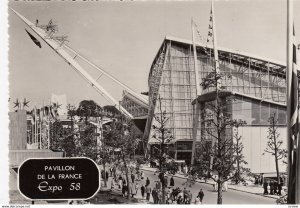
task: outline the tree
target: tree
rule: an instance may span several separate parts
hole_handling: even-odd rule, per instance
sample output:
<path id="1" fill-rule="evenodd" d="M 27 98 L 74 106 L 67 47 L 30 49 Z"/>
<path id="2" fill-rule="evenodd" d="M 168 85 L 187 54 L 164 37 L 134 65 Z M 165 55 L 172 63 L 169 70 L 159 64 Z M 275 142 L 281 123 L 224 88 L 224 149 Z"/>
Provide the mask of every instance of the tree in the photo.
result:
<path id="1" fill-rule="evenodd" d="M 120 116 L 121 114 L 119 110 L 114 106 L 110 105 L 107 105 L 103 107 L 104 111 L 109 112 L 113 115 L 115 115 L 116 117 L 116 115 Z"/>
<path id="2" fill-rule="evenodd" d="M 83 157 L 88 157 L 95 161 L 97 160 L 97 149 L 98 151 L 97 139 L 98 133 L 96 133 L 96 127 L 93 125 L 88 123 L 81 129 L 79 133 L 79 137 L 77 140 L 77 146 L 76 151 L 77 149 L 77 155 Z"/>
<path id="3" fill-rule="evenodd" d="M 80 102 L 78 107 L 76 111 L 76 115 L 80 117 L 82 121 L 83 119 L 87 125 L 88 123 L 88 119 L 91 117 L 97 117 L 98 109 L 102 109 L 99 105 L 92 100 L 84 100 Z"/>
<path id="4" fill-rule="evenodd" d="M 76 150 L 76 146 L 71 129 L 63 128 L 62 123 L 59 121 L 55 121 L 55 122 L 51 124 L 50 129 L 51 144 L 50 149 L 55 150 L 63 151 L 64 152 L 66 157 L 72 157 L 77 156 Z"/>
<path id="5" fill-rule="evenodd" d="M 265 150 L 264 151 L 263 155 L 266 153 L 270 154 L 274 156 L 275 163 L 277 176 L 277 183 L 280 184 L 280 179 L 279 166 L 278 164 L 279 160 L 280 160 L 287 157 L 287 150 L 283 148 L 281 148 L 281 146 L 283 143 L 283 141 L 279 139 L 280 133 L 279 135 L 277 123 L 278 125 L 278 120 L 275 112 L 270 116 L 269 121 L 270 125 L 268 129 L 267 146 Z"/>
<path id="6" fill-rule="evenodd" d="M 167 145 L 172 141 L 173 137 L 170 130 L 167 128 L 169 117 L 168 119 L 166 111 L 163 111 L 162 109 L 160 96 L 158 96 L 159 112 L 159 114 L 154 116 L 155 121 L 152 127 L 153 131 L 154 131 L 153 138 L 157 140 L 159 143 L 159 152 L 160 154 L 158 155 L 159 165 L 160 174 L 159 175 L 162 185 L 162 198 L 163 204 L 166 202 L 165 189 L 167 185 L 165 181 L 165 177 L 164 176 L 167 169 L 167 162 L 166 164 L 167 158 Z"/>
<path id="7" fill-rule="evenodd" d="M 210 157 L 210 161 L 202 161 L 205 157 L 205 155 L 199 158 L 202 171 L 207 173 L 210 178 L 212 173 L 216 173 L 217 177 L 211 177 L 217 184 L 218 197 L 217 198 L 217 203 L 222 205 L 222 187 L 225 182 L 234 178 L 238 171 L 236 167 L 236 163 L 241 163 L 242 158 L 240 154 L 234 154 L 240 151 L 240 147 L 235 144 L 231 135 L 232 125 L 233 122 L 231 112 L 228 111 L 227 107 L 230 100 L 228 97 L 222 98 L 220 97 L 219 93 L 221 82 L 223 76 L 217 69 L 204 78 L 201 84 L 204 89 L 215 88 L 216 97 L 214 101 L 206 102 L 204 109 L 201 113 L 202 113 L 203 122 L 202 127 L 202 146 L 207 148 L 205 152 Z M 211 140 L 211 145 L 206 145 L 207 140 Z"/>
<path id="8" fill-rule="evenodd" d="M 127 198 L 129 199 L 130 195 L 129 176 L 129 163 L 130 155 L 132 154 L 132 150 L 136 148 L 136 145 L 134 133 L 132 130 L 132 126 L 134 125 L 131 120 L 128 119 L 122 116 L 118 119 L 115 119 L 113 123 L 110 126 L 107 131 L 104 132 L 104 141 L 105 145 L 106 145 L 113 148 L 113 150 L 117 150 L 116 149 L 120 150 L 120 158 L 123 163 L 125 171 L 127 183 L 127 194 L 128 192 Z"/>
<path id="9" fill-rule="evenodd" d="M 243 176 L 242 178 L 243 173 L 248 172 L 249 172 L 249 169 L 242 166 L 249 164 L 245 161 L 244 157 L 243 152 L 244 147 L 242 143 L 242 138 L 239 134 L 239 127 L 245 125 L 246 123 L 245 121 L 239 120 L 233 120 L 231 124 L 232 127 L 234 127 L 233 131 L 233 140 L 235 143 L 234 148 L 234 153 L 237 158 L 236 159 L 236 171 L 233 179 L 235 182 L 237 184 L 242 181 L 243 181 Z"/>

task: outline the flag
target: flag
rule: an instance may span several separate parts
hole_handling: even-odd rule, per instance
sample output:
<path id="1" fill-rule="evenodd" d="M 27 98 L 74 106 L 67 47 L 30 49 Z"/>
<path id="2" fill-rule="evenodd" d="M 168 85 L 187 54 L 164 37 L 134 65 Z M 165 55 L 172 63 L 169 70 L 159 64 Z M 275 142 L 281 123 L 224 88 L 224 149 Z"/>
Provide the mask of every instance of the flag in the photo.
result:
<path id="1" fill-rule="evenodd" d="M 31 122 L 33 126 L 35 123 L 35 117 L 34 108 L 31 112 L 32 119 Z"/>
<path id="2" fill-rule="evenodd" d="M 36 112 L 36 113 L 38 117 L 38 119 L 37 119 L 40 123 L 41 119 L 41 109 L 37 109 Z"/>
<path id="3" fill-rule="evenodd" d="M 49 114 L 49 107 L 47 106 L 44 107 L 45 116 L 48 116 Z"/>
<path id="4" fill-rule="evenodd" d="M 39 46 L 40 49 L 41 47 L 41 43 L 30 33 L 25 29 L 25 30 L 33 42 L 38 46 Z"/>
<path id="5" fill-rule="evenodd" d="M 299 131 L 299 117 L 298 94 L 298 86 L 299 86 L 297 74 L 297 48 L 295 40 L 295 31 L 293 26 L 292 43 L 291 41 L 292 47 L 292 53 L 289 57 L 291 62 L 291 68 L 287 67 L 287 77 L 289 78 L 288 87 L 288 103 L 289 113 L 288 117 L 289 121 L 288 124 L 289 124 L 288 128 L 290 129 L 288 137 L 289 149 L 288 161 L 289 165 L 288 201 L 288 203 L 295 204 L 296 202 L 297 186 L 296 181 L 298 180 L 297 178 L 300 173 L 298 165 L 299 161 Z"/>

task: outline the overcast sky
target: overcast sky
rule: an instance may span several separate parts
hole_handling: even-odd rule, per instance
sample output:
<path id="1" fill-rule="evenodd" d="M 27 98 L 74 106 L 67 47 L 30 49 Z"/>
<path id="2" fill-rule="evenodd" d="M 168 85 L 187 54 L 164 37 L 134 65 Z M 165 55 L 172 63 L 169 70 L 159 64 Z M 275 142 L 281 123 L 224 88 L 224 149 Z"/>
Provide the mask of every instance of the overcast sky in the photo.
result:
<path id="1" fill-rule="evenodd" d="M 206 38 L 208 30 L 208 24 L 210 8 L 210 1 L 204 1 L 165 2 L 161 1 L 127 2 L 61 2 L 57 1 L 47 2 L 10 2 L 9 6 L 34 23 L 37 18 L 40 24 L 47 24 L 51 18 L 58 26 L 60 35 L 68 35 L 68 44 L 92 61 L 129 86 L 139 93 L 148 90 L 148 76 L 151 64 L 165 36 L 169 36 L 191 40 L 191 16 L 196 21 L 202 34 Z M 31 100 L 30 107 L 50 101 L 51 93 L 67 95 L 68 103 L 75 104 L 84 99 L 92 99 L 102 106 L 109 104 L 70 67 L 42 41 L 42 48 L 38 48 L 30 39 L 25 30 L 26 26 L 16 15 L 9 11 L 9 71 L 10 95 L 11 101 L 25 98 Z M 217 37 L 219 46 L 281 61 L 285 61 L 286 57 L 286 0 L 261 0 L 231 1 L 215 1 L 215 16 L 217 31 Z M 116 100 L 121 98 L 122 88 L 102 76 L 98 81 Z M 294 15 L 296 36 L 300 41 L 300 12 L 300 1 L 296 0 L 294 4 Z M 87 68 L 95 79 L 99 78 L 100 73 Z"/>

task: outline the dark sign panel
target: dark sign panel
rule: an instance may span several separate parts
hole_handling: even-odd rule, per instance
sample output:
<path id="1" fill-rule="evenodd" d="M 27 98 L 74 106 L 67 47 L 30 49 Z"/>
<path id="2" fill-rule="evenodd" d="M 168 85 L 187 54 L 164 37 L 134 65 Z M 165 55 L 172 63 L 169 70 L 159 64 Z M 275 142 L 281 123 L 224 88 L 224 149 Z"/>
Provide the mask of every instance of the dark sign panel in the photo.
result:
<path id="1" fill-rule="evenodd" d="M 45 159 L 28 159 L 19 167 L 18 184 L 20 192 L 26 197 L 33 200 L 45 200 L 80 199 L 86 199 L 90 198 L 97 193 L 100 187 L 99 174 L 99 170 L 95 162 L 87 158 L 64 158 L 56 159 L 49 158 Z"/>

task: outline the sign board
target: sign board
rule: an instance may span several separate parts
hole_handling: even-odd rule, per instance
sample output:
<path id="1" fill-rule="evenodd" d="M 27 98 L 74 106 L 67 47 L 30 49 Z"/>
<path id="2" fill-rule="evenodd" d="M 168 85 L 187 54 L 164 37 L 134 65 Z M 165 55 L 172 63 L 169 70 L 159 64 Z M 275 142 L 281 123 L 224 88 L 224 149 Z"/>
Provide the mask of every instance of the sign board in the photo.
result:
<path id="1" fill-rule="evenodd" d="M 18 188 L 22 195 L 32 200 L 63 200 L 76 199 L 85 200 L 94 196 L 100 188 L 100 178 L 98 166 L 94 161 L 88 158 L 48 158 L 44 159 L 29 159 L 23 162 L 23 164 L 19 167 L 18 176 Z"/>

